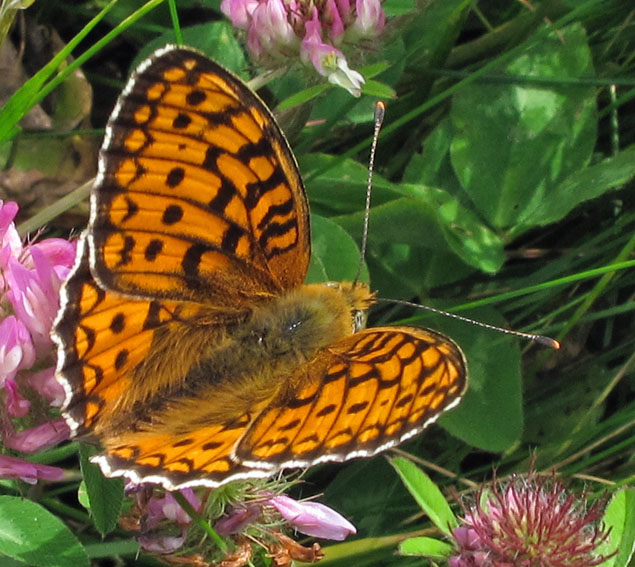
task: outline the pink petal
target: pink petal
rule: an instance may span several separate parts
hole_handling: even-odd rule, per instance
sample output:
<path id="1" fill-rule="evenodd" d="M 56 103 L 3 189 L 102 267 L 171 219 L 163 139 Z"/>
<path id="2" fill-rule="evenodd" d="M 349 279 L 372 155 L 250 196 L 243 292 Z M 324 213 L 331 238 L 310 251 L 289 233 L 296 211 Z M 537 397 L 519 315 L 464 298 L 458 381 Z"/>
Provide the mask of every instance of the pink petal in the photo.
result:
<path id="1" fill-rule="evenodd" d="M 17 203 L 13 202 L 9 202 L 3 203 L 0 199 L 0 268 L 4 268 L 10 257 L 16 258 L 20 256 L 23 248 L 22 241 L 13 222 L 19 209 Z"/>
<path id="2" fill-rule="evenodd" d="M 157 553 L 166 554 L 172 553 L 181 548 L 185 542 L 185 535 L 177 537 L 171 536 L 141 536 L 136 539 L 145 550 Z"/>
<path id="3" fill-rule="evenodd" d="M 326 9 L 330 17 L 331 23 L 328 29 L 328 34 L 332 41 L 337 43 L 344 33 L 344 24 L 340 13 L 338 4 L 336 4 L 335 0 L 327 0 L 326 5 Z M 349 14 L 345 11 L 344 16 L 345 17 Z"/>
<path id="4" fill-rule="evenodd" d="M 149 531 L 158 525 L 162 521 L 166 519 L 177 522 L 184 525 L 191 523 L 191 517 L 184 511 L 171 493 L 168 492 L 159 496 L 152 496 L 147 503 L 147 513 L 145 531 Z M 201 509 L 201 503 L 191 488 L 187 488 L 180 491 L 196 511 Z"/>
<path id="5" fill-rule="evenodd" d="M 0 322 L 0 386 L 2 386 L 7 378 L 14 378 L 18 370 L 32 367 L 35 361 L 35 352 L 29 331 L 23 323 L 12 314 Z"/>
<path id="6" fill-rule="evenodd" d="M 256 520 L 257 520 L 260 515 L 260 508 L 257 506 L 245 506 L 247 507 L 235 508 L 216 522 L 214 528 L 220 535 L 228 535 L 238 533 Z"/>
<path id="7" fill-rule="evenodd" d="M 258 57 L 264 54 L 274 57 L 285 51 L 285 48 L 298 42 L 295 32 L 289 21 L 289 6 L 282 0 L 264 0 L 253 10 L 252 17 L 248 30 L 248 48 L 254 55 Z"/>
<path id="8" fill-rule="evenodd" d="M 176 500 L 171 493 L 166 493 L 164 508 L 164 513 L 166 518 L 173 521 L 176 521 L 181 524 L 189 524 L 192 520 L 185 510 L 180 505 Z M 193 508 L 198 511 L 201 507 L 201 503 L 191 487 L 180 490 L 181 493 Z"/>
<path id="9" fill-rule="evenodd" d="M 385 24 L 385 17 L 380 0 L 356 0 L 356 7 L 357 17 L 352 27 L 357 33 L 358 37 L 374 37 L 382 30 Z"/>
<path id="10" fill-rule="evenodd" d="M 29 411 L 31 403 L 20 395 L 18 391 L 18 386 L 13 378 L 7 378 L 4 385 L 6 394 L 6 405 L 9 416 L 17 418 L 24 417 Z"/>
<path id="11" fill-rule="evenodd" d="M 43 255 L 54 268 L 60 266 L 69 269 L 74 265 L 76 253 L 76 241 L 70 241 L 59 238 L 48 238 L 33 244 L 29 247 L 29 251 L 35 249 L 41 252 Z"/>
<path id="12" fill-rule="evenodd" d="M 57 419 L 20 432 L 5 436 L 4 440 L 4 444 L 8 447 L 15 450 L 29 453 L 34 452 L 49 446 L 55 445 L 70 438 L 70 430 L 62 417 Z"/>
<path id="13" fill-rule="evenodd" d="M 356 533 L 356 529 L 351 523 L 338 513 L 324 505 L 316 502 L 300 502 L 281 494 L 270 499 L 266 502 L 271 505 L 297 530 L 307 535 L 338 541 L 344 540 L 348 535 Z"/>
<path id="14" fill-rule="evenodd" d="M 35 484 L 38 479 L 47 480 L 62 480 L 64 473 L 62 469 L 55 467 L 39 464 L 31 463 L 21 459 L 4 455 L 0 455 L 0 477 L 5 478 L 9 478 L 20 479 L 30 484 Z"/>
<path id="15" fill-rule="evenodd" d="M 30 250 L 35 270 L 29 270 L 15 260 L 10 260 L 7 278 L 9 289 L 8 297 L 18 318 L 26 325 L 30 332 L 37 351 L 49 351 L 51 346 L 50 331 L 59 306 L 59 290 L 61 282 L 45 255 L 39 250 L 34 248 Z"/>
<path id="16" fill-rule="evenodd" d="M 251 22 L 251 17 L 254 11 L 259 4 L 258 0 L 222 0 L 220 8 L 223 13 L 230 19 L 235 27 L 246 30 Z"/>
<path id="17" fill-rule="evenodd" d="M 50 367 L 24 377 L 29 384 L 37 393 L 48 401 L 51 406 L 60 408 L 65 398 L 65 391 L 55 377 L 55 367 Z"/>

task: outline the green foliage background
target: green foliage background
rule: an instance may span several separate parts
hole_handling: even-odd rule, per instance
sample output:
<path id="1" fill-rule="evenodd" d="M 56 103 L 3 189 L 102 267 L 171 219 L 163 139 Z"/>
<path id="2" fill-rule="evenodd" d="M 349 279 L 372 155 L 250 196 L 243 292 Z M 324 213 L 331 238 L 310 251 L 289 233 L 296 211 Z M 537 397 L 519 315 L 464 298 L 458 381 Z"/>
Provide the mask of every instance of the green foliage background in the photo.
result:
<path id="1" fill-rule="evenodd" d="M 467 353 L 471 382 L 464 402 L 425 434 L 406 444 L 402 449 L 449 472 L 431 472 L 438 484 L 464 488 L 460 478 L 480 482 L 497 466 L 499 476 L 526 471 L 533 451 L 538 469 L 555 467 L 566 476 L 587 475 L 603 479 L 609 490 L 632 483 L 635 410 L 634 350 L 635 104 L 635 17 L 631 3 L 614 0 L 537 1 L 532 11 L 521 2 L 446 0 L 389 0 L 383 5 L 390 19 L 381 43 L 348 57 L 351 66 L 372 75 L 366 91 L 390 97 L 377 157 L 365 277 L 381 298 L 405 299 L 447 309 L 486 323 L 554 336 L 564 345 L 557 353 L 500 333 L 383 302 L 373 311 L 368 324 L 404 323 L 435 327 L 453 337 Z M 175 37 L 166 3 L 120 0 L 91 28 L 89 24 L 106 2 L 36 2 L 26 13 L 28 26 L 43 25 L 58 32 L 67 48 L 0 110 L 0 156 L 6 168 L 47 171 L 59 165 L 59 146 L 80 135 L 96 148 L 102 132 L 56 130 L 57 139 L 20 130 L 18 120 L 57 85 L 57 98 L 47 99 L 60 123 L 75 99 L 69 83 L 73 65 L 58 78 L 51 74 L 70 49 L 93 87 L 91 124 L 101 129 L 131 66 Z M 354 278 L 361 234 L 374 96 L 366 94 L 357 100 L 341 90 L 313 88 L 318 80 L 295 67 L 261 92 L 274 108 L 284 108 L 278 117 L 295 151 L 305 180 L 313 218 L 313 261 L 309 275 L 311 281 Z M 395 534 L 409 534 L 427 525 L 417 514 L 419 508 L 383 456 L 342 465 L 320 466 L 308 472 L 299 494 L 319 493 L 358 527 L 358 539 L 335 547 L 324 564 L 355 565 L 421 564 L 421 559 L 394 557 Z M 63 532 L 64 553 L 57 562 L 1 550 L 32 565 L 87 565 L 90 559 L 119 554 L 131 565 L 150 564 L 113 521 L 121 504 L 94 473 L 82 458 L 87 500 L 95 521 L 67 496 L 79 487 L 72 474 L 64 487 L 45 485 L 28 507 L 16 512 L 14 500 L 0 500 L 2 514 L 40 519 L 53 536 L 62 525 L 52 512 L 82 535 Z M 244 40 L 220 15 L 218 1 L 188 0 L 177 3 L 185 41 L 248 79 L 258 73 L 244 53 Z M 22 228 L 32 230 L 47 221 L 49 232 L 67 236 L 70 224 L 82 227 L 85 190 L 69 200 L 80 203 L 70 215 L 67 200 L 45 207 L 36 204 Z M 68 464 L 74 449 L 56 449 L 38 457 L 41 462 Z M 13 483 L 2 484 L 5 499 L 20 493 Z"/>

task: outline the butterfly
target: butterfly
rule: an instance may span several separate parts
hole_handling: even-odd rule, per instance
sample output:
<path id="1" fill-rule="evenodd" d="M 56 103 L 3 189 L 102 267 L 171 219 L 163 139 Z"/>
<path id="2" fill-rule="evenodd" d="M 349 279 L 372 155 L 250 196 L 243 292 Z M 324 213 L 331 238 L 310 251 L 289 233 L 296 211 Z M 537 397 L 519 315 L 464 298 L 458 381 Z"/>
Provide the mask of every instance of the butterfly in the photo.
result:
<path id="1" fill-rule="evenodd" d="M 288 143 L 268 108 L 240 79 L 196 51 L 170 45 L 154 53 L 136 69 L 120 97 L 107 126 L 92 194 L 89 227 L 78 243 L 77 261 L 62 289 L 61 307 L 53 331 L 58 350 L 57 376 L 65 391 L 62 413 L 76 438 L 101 444 L 104 452 L 94 458 L 106 476 L 159 484 L 169 491 L 199 484 L 215 488 L 232 480 L 267 477 L 285 468 L 370 456 L 411 438 L 459 402 L 466 388 L 466 360 L 457 344 L 434 330 L 402 326 L 361 329 L 362 314 L 375 300 L 367 285 L 355 283 L 304 284 L 310 257 L 309 207 L 298 167 Z"/>

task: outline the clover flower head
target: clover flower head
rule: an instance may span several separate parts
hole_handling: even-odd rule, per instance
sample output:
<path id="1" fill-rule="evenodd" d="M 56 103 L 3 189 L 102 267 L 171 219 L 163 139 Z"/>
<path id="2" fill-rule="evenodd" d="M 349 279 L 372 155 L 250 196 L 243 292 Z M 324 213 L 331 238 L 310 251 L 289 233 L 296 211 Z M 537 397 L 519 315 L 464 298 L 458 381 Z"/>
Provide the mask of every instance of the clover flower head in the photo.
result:
<path id="1" fill-rule="evenodd" d="M 17 203 L 0 201 L 0 432 L 4 446 L 15 451 L 31 453 L 69 438 L 70 431 L 62 418 L 51 419 L 41 408 L 49 403 L 54 407 L 61 407 L 64 393 L 54 377 L 54 350 L 50 334 L 55 316 L 59 308 L 59 292 L 62 283 L 74 263 L 75 244 L 58 238 L 25 244 L 20 237 L 14 223 L 18 210 Z M 58 480 L 62 477 L 61 469 L 36 465 L 12 456 L 0 455 L 0 477 L 18 479 L 33 484 L 37 479 Z M 39 396 L 45 403 L 32 404 Z"/>
<path id="2" fill-rule="evenodd" d="M 354 95 L 359 97 L 364 80 L 363 76 L 350 68 L 344 50 L 356 54 L 363 50 L 365 43 L 377 38 L 385 26 L 385 17 L 380 0 L 270 0 L 222 0 L 221 9 L 236 27 L 247 31 L 247 46 L 252 55 L 265 66 L 278 66 L 297 58 L 306 65 L 312 65 L 319 74 L 327 77 L 330 82 L 346 89 Z"/>
<path id="3" fill-rule="evenodd" d="M 468 505 L 462 504 L 464 513 L 461 526 L 453 531 L 456 549 L 448 564 L 452 567 L 591 567 L 606 561 L 606 557 L 596 554 L 597 547 L 606 540 L 609 534 L 599 525 L 601 506 L 597 504 L 587 508 L 582 499 L 568 492 L 556 478 L 540 476 L 532 472 L 526 477 L 517 476 L 505 484 L 495 482 L 489 490 L 481 490 L 476 496 L 475 503 Z"/>

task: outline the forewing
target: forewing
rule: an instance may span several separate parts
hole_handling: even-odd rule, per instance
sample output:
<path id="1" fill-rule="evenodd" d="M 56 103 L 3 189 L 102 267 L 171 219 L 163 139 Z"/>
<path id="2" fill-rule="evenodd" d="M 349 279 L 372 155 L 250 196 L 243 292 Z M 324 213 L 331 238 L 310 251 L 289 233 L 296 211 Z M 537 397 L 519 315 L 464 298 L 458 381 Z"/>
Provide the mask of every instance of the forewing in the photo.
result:
<path id="1" fill-rule="evenodd" d="M 158 52 L 139 66 L 121 96 L 108 125 L 92 199 L 91 232 L 92 271 L 102 287 L 140 298 L 189 300 L 219 305 L 232 305 L 240 298 L 276 293 L 303 283 L 310 257 L 308 206 L 296 163 L 284 137 L 266 106 L 243 82 L 207 58 L 191 50 L 171 47 Z"/>
<path id="2" fill-rule="evenodd" d="M 236 458 L 247 466 L 268 468 L 274 465 L 279 468 L 310 465 L 326 461 L 341 461 L 360 456 L 369 456 L 391 447 L 415 435 L 437 419 L 442 413 L 458 404 L 466 388 L 467 373 L 465 359 L 458 346 L 446 337 L 432 330 L 407 327 L 370 328 L 325 348 L 310 364 L 301 368 L 293 379 L 294 387 L 264 410 L 249 428 L 236 449 Z"/>

